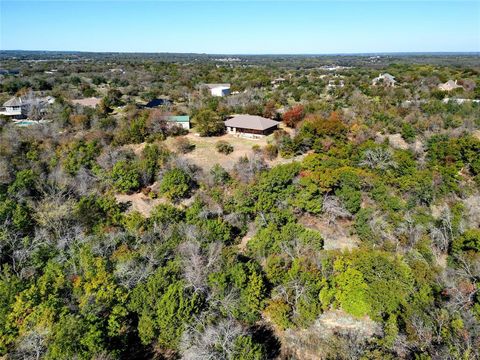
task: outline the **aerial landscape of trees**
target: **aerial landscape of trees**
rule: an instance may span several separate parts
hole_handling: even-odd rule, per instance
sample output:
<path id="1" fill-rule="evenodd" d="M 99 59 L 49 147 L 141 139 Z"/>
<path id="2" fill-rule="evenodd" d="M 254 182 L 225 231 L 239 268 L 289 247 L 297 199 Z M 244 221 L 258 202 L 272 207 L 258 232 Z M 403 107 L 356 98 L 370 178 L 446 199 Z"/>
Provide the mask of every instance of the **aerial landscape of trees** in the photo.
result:
<path id="1" fill-rule="evenodd" d="M 243 57 L 235 63 L 202 56 L 110 54 L 44 54 L 4 52 L 1 67 L 15 72 L 0 74 L 0 102 L 29 93 L 56 98 L 43 113 L 31 114 L 31 126 L 20 126 L 5 115 L 0 117 L 0 357 L 11 359 L 474 359 L 480 357 L 480 108 L 480 69 L 477 58 L 456 56 L 355 57 Z M 224 121 L 232 114 L 251 114 L 281 121 L 280 129 L 263 139 L 243 139 L 225 133 Z M 232 83 L 232 95 L 216 98 L 197 87 L 203 83 Z M 165 121 L 171 115 L 190 115 L 192 130 L 182 129 Z M 464 87 L 446 93 L 437 86 L 451 79 L 463 81 Z M 394 75 L 397 85 L 371 84 L 380 72 Z M 168 97 L 170 103 L 151 110 L 145 104 L 151 99 Z M 71 100 L 96 97 L 98 106 L 81 106 Z M 330 79 L 344 79 L 344 86 L 328 86 Z M 197 155 L 207 147 L 207 158 Z"/>

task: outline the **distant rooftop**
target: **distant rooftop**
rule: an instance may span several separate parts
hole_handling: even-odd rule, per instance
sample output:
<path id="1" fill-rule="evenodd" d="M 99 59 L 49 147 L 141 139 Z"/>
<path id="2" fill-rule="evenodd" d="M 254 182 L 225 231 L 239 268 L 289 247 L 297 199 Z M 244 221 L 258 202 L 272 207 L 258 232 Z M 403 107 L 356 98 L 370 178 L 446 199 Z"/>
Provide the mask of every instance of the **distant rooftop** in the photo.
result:
<path id="1" fill-rule="evenodd" d="M 211 89 L 219 87 L 223 87 L 230 88 L 231 84 L 227 83 L 210 83 L 208 84 L 204 84 L 202 85 Z"/>

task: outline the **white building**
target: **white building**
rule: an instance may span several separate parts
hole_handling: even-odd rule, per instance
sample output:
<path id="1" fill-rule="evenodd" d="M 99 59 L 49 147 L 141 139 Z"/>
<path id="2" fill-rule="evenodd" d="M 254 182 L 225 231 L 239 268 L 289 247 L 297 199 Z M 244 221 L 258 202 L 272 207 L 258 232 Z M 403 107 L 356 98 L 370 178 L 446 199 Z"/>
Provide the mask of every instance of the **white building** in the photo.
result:
<path id="1" fill-rule="evenodd" d="M 383 85 L 389 87 L 394 87 L 396 83 L 395 77 L 387 73 L 383 73 L 385 74 L 381 74 L 377 77 L 372 80 L 372 85 Z"/>
<path id="2" fill-rule="evenodd" d="M 166 121 L 170 124 L 180 126 L 185 129 L 188 130 L 190 129 L 190 117 L 187 115 L 177 115 L 175 116 L 168 116 L 166 119 Z"/>
<path id="3" fill-rule="evenodd" d="M 10 116 L 16 118 L 22 117 L 26 115 L 27 109 L 27 104 L 21 100 L 23 99 L 18 97 L 14 97 L 4 103 L 2 109 L 0 109 L 0 115 Z"/>
<path id="4" fill-rule="evenodd" d="M 54 103 L 55 99 L 50 96 L 42 98 L 34 97 L 31 93 L 25 97 L 14 97 L 5 102 L 0 110 L 0 115 L 10 116 L 14 119 L 26 118 L 31 110 L 35 108 L 40 113 L 44 112 L 47 105 Z"/>
<path id="5" fill-rule="evenodd" d="M 225 96 L 230 95 L 230 84 L 226 83 L 222 84 L 205 84 L 202 86 L 208 88 L 212 96 L 221 97 Z"/>

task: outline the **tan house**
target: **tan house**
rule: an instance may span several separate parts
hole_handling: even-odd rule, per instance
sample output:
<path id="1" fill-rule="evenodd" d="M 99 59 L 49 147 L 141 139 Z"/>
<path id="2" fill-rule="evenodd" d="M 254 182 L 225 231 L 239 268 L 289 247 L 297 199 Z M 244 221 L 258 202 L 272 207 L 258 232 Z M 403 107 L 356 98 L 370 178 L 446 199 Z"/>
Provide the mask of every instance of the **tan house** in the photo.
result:
<path id="1" fill-rule="evenodd" d="M 240 136 L 249 137 L 253 138 L 266 136 L 272 133 L 278 129 L 279 122 L 270 119 L 254 115 L 242 114 L 240 115 L 235 115 L 229 119 L 225 121 L 225 125 L 227 133 Z"/>

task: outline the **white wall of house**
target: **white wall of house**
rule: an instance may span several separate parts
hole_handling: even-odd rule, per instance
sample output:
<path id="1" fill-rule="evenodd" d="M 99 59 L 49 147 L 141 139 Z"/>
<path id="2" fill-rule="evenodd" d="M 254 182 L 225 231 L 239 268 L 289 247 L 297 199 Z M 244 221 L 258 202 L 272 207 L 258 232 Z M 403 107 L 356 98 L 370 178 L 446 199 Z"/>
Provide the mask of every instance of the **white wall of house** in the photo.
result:
<path id="1" fill-rule="evenodd" d="M 0 113 L 1 115 L 12 116 L 17 116 L 22 115 L 22 107 L 20 106 L 12 106 L 14 107 L 7 106 L 9 107 L 5 107 Z"/>
<path id="2" fill-rule="evenodd" d="M 173 125 L 180 126 L 185 129 L 188 130 L 190 129 L 190 122 L 183 122 L 171 121 L 169 122 L 173 127 Z"/>
<path id="3" fill-rule="evenodd" d="M 229 87 L 225 87 L 221 86 L 223 87 L 215 87 L 210 89 L 211 95 L 213 96 L 222 97 L 230 94 L 230 89 Z"/>
<path id="4" fill-rule="evenodd" d="M 178 122 L 176 123 L 184 128 L 184 129 L 189 130 L 190 128 L 190 123 L 188 122 Z"/>

